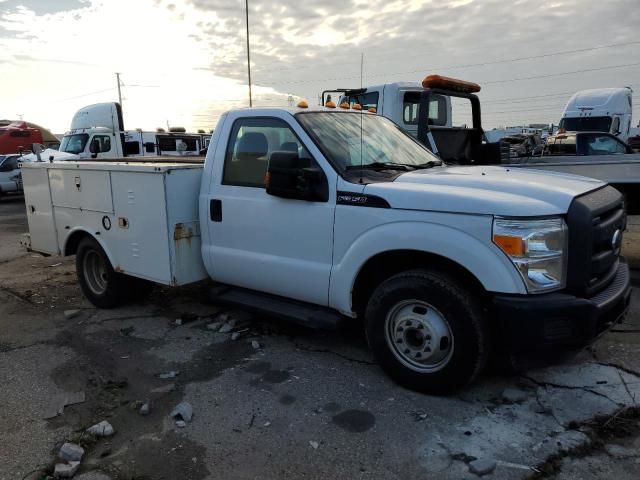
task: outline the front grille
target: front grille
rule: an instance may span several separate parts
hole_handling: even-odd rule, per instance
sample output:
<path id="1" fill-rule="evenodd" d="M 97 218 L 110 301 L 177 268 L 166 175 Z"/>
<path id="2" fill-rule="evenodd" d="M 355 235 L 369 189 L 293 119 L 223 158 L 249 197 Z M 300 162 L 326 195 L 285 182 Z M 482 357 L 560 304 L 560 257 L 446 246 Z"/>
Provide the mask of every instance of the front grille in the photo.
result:
<path id="1" fill-rule="evenodd" d="M 618 269 L 620 237 L 614 247 L 612 243 L 616 230 L 622 232 L 626 226 L 626 214 L 624 210 L 622 195 L 612 187 L 608 186 L 576 198 L 570 206 L 567 217 L 567 222 L 569 229 L 569 251 L 567 281 L 567 290 L 576 295 L 589 298 L 601 291 L 611 283 Z"/>

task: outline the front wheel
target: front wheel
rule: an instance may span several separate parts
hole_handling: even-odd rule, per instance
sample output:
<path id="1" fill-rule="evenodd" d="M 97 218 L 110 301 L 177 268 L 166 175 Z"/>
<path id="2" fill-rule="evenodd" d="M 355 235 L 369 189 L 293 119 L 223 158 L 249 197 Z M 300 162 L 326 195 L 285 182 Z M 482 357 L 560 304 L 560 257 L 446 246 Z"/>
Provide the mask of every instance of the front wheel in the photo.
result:
<path id="1" fill-rule="evenodd" d="M 365 317 L 367 337 L 375 358 L 389 376 L 405 387 L 430 394 L 447 394 L 473 381 L 485 366 L 489 351 L 489 333 L 480 303 L 474 294 L 458 285 L 453 278 L 439 272 L 424 270 L 414 270 L 395 275 L 382 283 L 374 292 L 368 304 Z"/>
<path id="2" fill-rule="evenodd" d="M 79 284 L 86 298 L 94 305 L 100 308 L 113 308 L 122 304 L 126 295 L 126 277 L 114 271 L 107 256 L 102 248 L 95 239 L 87 237 L 80 242 L 76 255 L 76 270 Z"/>

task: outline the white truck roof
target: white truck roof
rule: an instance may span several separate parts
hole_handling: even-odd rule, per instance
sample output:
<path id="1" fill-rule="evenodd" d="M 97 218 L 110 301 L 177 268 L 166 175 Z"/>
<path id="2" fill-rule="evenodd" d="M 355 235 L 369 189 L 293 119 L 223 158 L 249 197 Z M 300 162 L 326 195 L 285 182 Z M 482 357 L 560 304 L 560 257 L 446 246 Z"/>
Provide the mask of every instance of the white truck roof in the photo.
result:
<path id="1" fill-rule="evenodd" d="M 578 116 L 582 113 L 584 109 L 591 109 L 610 114 L 616 113 L 623 114 L 631 109 L 631 98 L 632 90 L 628 88 L 602 88 L 600 89 L 592 89 L 580 91 L 574 94 L 568 102 L 563 113 L 563 117 L 570 116 Z"/>

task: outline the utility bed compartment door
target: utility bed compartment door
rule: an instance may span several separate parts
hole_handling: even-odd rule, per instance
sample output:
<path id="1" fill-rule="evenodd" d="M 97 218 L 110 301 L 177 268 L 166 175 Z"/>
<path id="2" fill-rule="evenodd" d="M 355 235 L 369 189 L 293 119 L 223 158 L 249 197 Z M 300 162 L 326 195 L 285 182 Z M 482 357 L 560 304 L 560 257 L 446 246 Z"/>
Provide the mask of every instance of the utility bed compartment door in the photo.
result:
<path id="1" fill-rule="evenodd" d="M 34 251 L 49 254 L 59 254 L 59 248 L 56 229 L 51 201 L 51 197 L 48 174 L 48 168 L 23 168 L 22 175 L 28 223 L 31 241 L 31 249 Z"/>
<path id="2" fill-rule="evenodd" d="M 167 227 L 166 204 L 163 175 L 158 174 L 115 171 L 111 173 L 115 200 L 115 216 L 112 237 L 115 256 L 118 262 L 117 269 L 127 274 L 166 284 L 171 284 L 171 264 L 169 246 L 169 232 Z"/>
<path id="3" fill-rule="evenodd" d="M 49 176 L 53 205 L 57 207 L 66 207 L 98 212 L 113 213 L 113 203 L 110 176 L 110 172 L 106 171 L 76 170 L 68 169 L 49 169 Z"/>

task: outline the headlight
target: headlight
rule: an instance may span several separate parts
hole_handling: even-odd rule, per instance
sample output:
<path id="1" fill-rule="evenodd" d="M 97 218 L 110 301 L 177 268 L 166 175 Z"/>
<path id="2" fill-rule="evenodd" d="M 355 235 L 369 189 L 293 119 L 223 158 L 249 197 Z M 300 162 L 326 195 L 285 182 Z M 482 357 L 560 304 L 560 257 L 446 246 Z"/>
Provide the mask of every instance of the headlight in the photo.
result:
<path id="1" fill-rule="evenodd" d="M 498 218 L 494 219 L 493 228 L 493 241 L 510 259 L 519 271 L 529 292 L 534 293 L 564 288 L 566 280 L 567 228 L 563 219 L 558 217 L 545 219 L 518 219 Z"/>

